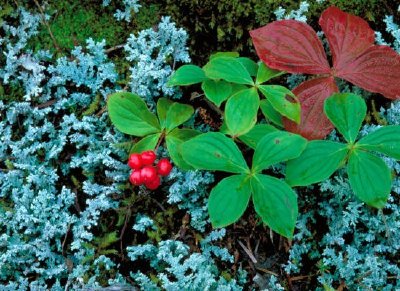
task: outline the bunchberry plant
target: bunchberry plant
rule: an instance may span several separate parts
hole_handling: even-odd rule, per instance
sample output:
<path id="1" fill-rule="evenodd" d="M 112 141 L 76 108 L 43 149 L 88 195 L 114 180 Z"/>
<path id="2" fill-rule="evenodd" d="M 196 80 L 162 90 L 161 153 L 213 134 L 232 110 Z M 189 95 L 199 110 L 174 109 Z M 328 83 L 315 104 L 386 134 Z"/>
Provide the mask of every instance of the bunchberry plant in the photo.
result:
<path id="1" fill-rule="evenodd" d="M 400 127 L 385 127 L 357 141 L 357 135 L 366 114 L 366 104 L 362 98 L 353 94 L 339 94 L 334 78 L 341 77 L 373 92 L 378 92 L 392 99 L 399 98 L 399 84 L 391 82 L 399 75 L 399 55 L 389 47 L 372 45 L 371 31 L 366 22 L 359 18 L 345 13 L 333 7 L 326 10 L 320 18 L 320 23 L 330 43 L 333 55 L 333 69 L 329 64 L 320 40 L 310 27 L 303 23 L 291 20 L 278 21 L 251 32 L 258 54 L 264 63 L 258 64 L 233 52 L 223 52 L 212 55 L 208 63 L 202 68 L 194 65 L 183 65 L 169 79 L 169 86 L 185 86 L 200 83 L 206 98 L 219 108 L 226 102 L 222 112 L 224 121 L 218 132 L 200 133 L 192 129 L 180 129 L 176 128 L 192 116 L 194 108 L 162 98 L 157 103 L 157 116 L 150 112 L 140 97 L 129 93 L 116 93 L 109 98 L 108 105 L 111 120 L 121 132 L 145 138 L 134 145 L 133 153 L 155 148 L 165 138 L 168 150 L 174 163 L 183 170 L 196 169 L 227 172 L 233 174 L 223 179 L 212 189 L 208 203 L 208 210 L 213 227 L 224 227 L 237 221 L 243 214 L 251 199 L 257 213 L 270 228 L 285 237 L 292 238 L 298 212 L 296 194 L 290 186 L 303 186 L 322 181 L 328 178 L 339 168 L 346 165 L 350 184 L 356 196 L 370 206 L 383 208 L 391 191 L 391 172 L 382 160 L 371 152 L 379 152 L 400 159 L 399 135 Z M 171 166 L 168 161 L 162 161 L 156 168 L 151 165 L 156 157 L 148 157 L 149 163 L 143 167 L 143 157 L 133 154 L 129 162 L 134 170 L 131 176 L 131 182 L 136 185 L 144 184 L 150 189 L 158 188 L 160 182 L 158 174 L 169 173 Z M 284 72 L 318 74 L 323 76 L 304 82 L 292 92 L 284 87 L 276 85 L 263 85 L 270 79 L 282 75 Z M 279 130 L 269 124 L 256 124 L 260 107 L 267 120 L 282 128 L 299 133 L 310 139 L 325 137 L 335 126 L 348 144 L 322 140 L 309 142 L 299 135 Z M 262 172 L 276 164 L 287 161 L 286 182 Z M 244 155 L 235 142 L 240 142 L 254 150 L 251 167 L 247 163 Z M 357 36 L 361 37 L 360 42 L 355 42 Z M 368 74 L 380 76 L 370 78 Z M 261 100 L 259 93 L 266 98 Z"/>
<path id="2" fill-rule="evenodd" d="M 262 63 L 258 64 L 248 58 L 240 57 L 237 53 L 231 52 L 221 52 L 211 56 L 210 61 L 202 68 L 192 65 L 185 65 L 179 68 L 171 78 L 169 82 L 170 85 L 188 85 L 200 83 L 205 96 L 209 100 L 219 107 L 226 101 L 224 115 L 224 123 L 223 128 L 226 133 L 232 136 L 239 136 L 248 132 L 255 124 L 257 120 L 257 114 L 260 107 L 265 116 L 271 121 L 277 125 L 282 126 L 281 115 L 297 123 L 300 123 L 300 105 L 296 97 L 291 91 L 284 87 L 279 85 L 265 85 L 264 83 L 275 77 L 282 75 L 283 72 L 271 69 Z M 260 94 L 265 97 L 265 99 L 260 99 Z"/>
<path id="3" fill-rule="evenodd" d="M 169 85 L 188 85 L 200 83 L 206 98 L 219 107 L 226 101 L 224 109 L 224 123 L 220 129 L 220 133 L 208 133 L 197 136 L 182 144 L 180 148 L 183 160 L 195 169 L 223 171 L 236 174 L 220 181 L 212 190 L 208 204 L 208 208 L 211 221 L 214 227 L 222 227 L 232 224 L 240 218 L 246 209 L 251 197 L 256 210 L 266 224 L 281 235 L 288 237 L 292 237 L 297 216 L 297 196 L 285 182 L 271 176 L 263 175 L 262 171 L 277 163 L 286 161 L 299 155 L 306 146 L 306 140 L 300 136 L 280 131 L 270 125 L 264 124 L 256 125 L 258 112 L 260 107 L 265 116 L 274 123 L 282 126 L 281 115 L 298 122 L 300 121 L 300 106 L 292 92 L 283 86 L 273 85 L 262 85 L 267 81 L 284 73 L 268 68 L 264 63 L 258 64 L 247 58 L 240 57 L 237 53 L 223 52 L 212 55 L 209 62 L 202 68 L 192 65 L 185 65 L 178 69 L 169 81 Z M 233 140 L 223 134 L 238 138 L 244 143 L 255 150 L 252 167 L 248 168 L 243 155 Z M 267 98 L 260 101 L 259 92 Z"/>
<path id="4" fill-rule="evenodd" d="M 194 111 L 192 106 L 175 102 L 165 98 L 160 98 L 157 103 L 157 116 L 150 111 L 143 99 L 133 93 L 123 92 L 111 94 L 108 100 L 108 110 L 112 122 L 121 132 L 138 137 L 143 137 L 140 141 L 134 144 L 131 153 L 137 153 L 149 150 L 153 150 L 161 143 L 165 140 L 165 143 L 172 160 L 179 168 L 186 170 L 193 169 L 182 158 L 178 149 L 181 143 L 199 134 L 200 132 L 187 128 L 177 128 L 191 117 Z M 149 153 L 141 156 L 142 162 L 152 164 L 156 157 Z"/>
<path id="5" fill-rule="evenodd" d="M 357 197 L 368 205 L 378 208 L 383 208 L 391 191 L 392 178 L 391 171 L 382 159 L 373 153 L 376 152 L 381 153 L 396 159 L 400 159 L 400 126 L 395 125 L 382 127 L 357 141 L 358 133 L 365 118 L 367 109 L 365 102 L 360 96 L 348 93 L 344 94 L 337 93 L 325 100 L 324 111 L 328 118 L 345 139 L 348 144 L 331 141 L 317 140 L 309 142 L 306 148 L 299 157 L 288 162 L 286 170 L 286 180 L 290 186 L 305 186 L 328 179 L 338 168 L 346 166 L 347 173 L 352 190 Z"/>
<path id="6" fill-rule="evenodd" d="M 306 146 L 307 140 L 298 135 L 281 131 L 277 131 L 265 135 L 257 144 L 253 158 L 251 168 L 249 168 L 241 152 L 233 140 L 221 133 L 213 132 L 202 134 L 182 144 L 182 155 L 185 161 L 197 169 L 220 171 L 235 174 L 221 180 L 212 190 L 209 198 L 208 207 L 210 218 L 214 227 L 222 227 L 232 224 L 240 218 L 248 206 L 251 197 L 256 211 L 267 225 L 276 232 L 288 238 L 292 237 L 298 213 L 297 206 L 297 196 L 287 183 L 277 178 L 261 173 L 266 169 L 275 164 L 298 157 Z"/>
<path id="7" fill-rule="evenodd" d="M 286 71 L 290 73 L 298 73 L 318 75 L 318 77 L 304 82 L 294 89 L 293 93 L 298 97 L 301 103 L 301 123 L 297 124 L 286 119 L 284 123 L 287 130 L 298 133 L 309 139 L 317 139 L 324 138 L 333 128 L 332 124 L 323 112 L 324 100 L 338 91 L 335 78 L 341 78 L 371 92 L 379 93 L 390 99 L 400 99 L 400 55 L 388 46 L 374 45 L 375 34 L 366 21 L 356 16 L 344 12 L 335 7 L 330 7 L 323 12 L 319 20 L 320 25 L 328 41 L 332 54 L 333 64 L 331 68 L 321 42 L 312 28 L 305 23 L 294 20 L 283 20 L 274 22 L 250 32 L 258 55 L 263 62 L 273 69 Z"/>
<path id="8" fill-rule="evenodd" d="M 199 135 L 199 132 L 192 129 L 182 129 L 176 128 L 190 118 L 193 113 L 193 107 L 161 98 L 157 103 L 157 116 L 149 111 L 144 101 L 135 94 L 123 92 L 112 94 L 108 100 L 108 110 L 112 123 L 122 132 L 144 138 L 134 145 L 128 164 L 133 170 L 129 180 L 135 185 L 144 185 L 152 191 L 160 185 L 157 168 L 160 175 L 169 173 L 171 165 L 164 161 L 155 168 L 152 164 L 156 158 L 153 149 L 165 138 L 167 148 L 174 163 L 182 169 L 218 170 L 238 174 L 222 180 L 212 191 L 208 207 L 211 220 L 215 227 L 222 227 L 230 224 L 239 219 L 247 207 L 251 196 L 256 210 L 266 224 L 283 236 L 292 237 L 298 212 L 296 195 L 286 183 L 274 177 L 262 174 L 263 170 L 273 165 L 299 156 L 308 142 L 303 138 L 295 134 L 279 131 L 270 125 L 254 125 L 257 120 L 259 97 L 255 88 L 244 88 L 228 100 L 235 100 L 225 106 L 225 117 L 232 116 L 227 126 L 231 135 L 240 135 L 240 140 L 255 150 L 252 168 L 248 167 L 241 152 L 234 142 L 222 133 L 208 133 Z M 238 61 L 232 57 L 221 56 L 213 59 L 218 60 L 216 70 L 223 77 L 232 81 L 238 77 L 224 66 Z M 257 70 L 260 83 L 267 78 L 271 71 L 262 64 Z M 249 95 L 256 100 L 257 105 L 253 114 L 245 110 Z M 234 118 L 234 114 L 245 111 L 245 115 Z M 231 190 L 229 195 L 225 195 L 225 186 Z M 285 93 L 277 97 L 286 100 Z M 241 72 L 245 75 L 249 72 L 245 69 Z M 141 155 L 135 154 L 144 151 Z M 246 124 L 241 124 L 244 119 Z M 219 78 L 217 73 L 213 73 Z"/>

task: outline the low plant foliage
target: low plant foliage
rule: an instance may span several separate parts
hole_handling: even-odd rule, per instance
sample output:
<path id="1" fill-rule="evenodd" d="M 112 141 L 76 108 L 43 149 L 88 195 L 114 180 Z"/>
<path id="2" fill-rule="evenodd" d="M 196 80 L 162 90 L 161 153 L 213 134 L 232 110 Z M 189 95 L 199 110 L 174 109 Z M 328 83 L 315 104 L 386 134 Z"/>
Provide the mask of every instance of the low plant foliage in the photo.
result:
<path id="1" fill-rule="evenodd" d="M 139 288 L 145 290 L 174 289 L 229 290 L 258 289 L 395 290 L 400 289 L 398 260 L 400 216 L 400 144 L 399 61 L 400 30 L 389 15 L 384 19 L 387 34 L 374 33 L 364 20 L 332 6 L 323 11 L 319 22 L 325 35 L 317 34 L 306 24 L 307 18 L 329 5 L 301 2 L 299 10 L 287 12 L 281 7 L 274 13 L 280 20 L 251 31 L 248 44 L 236 44 L 217 23 L 223 15 L 207 18 L 207 1 L 193 11 L 218 30 L 217 38 L 232 42 L 232 47 L 245 47 L 253 40 L 260 59 L 256 60 L 235 52 L 208 52 L 200 58 L 205 61 L 189 63 L 188 34 L 174 24 L 168 16 L 158 18 L 161 3 L 151 4 L 136 0 L 68 1 L 56 4 L 5 0 L 0 9 L 0 260 L 0 290 L 7 290 L 126 289 Z M 258 1 L 238 3 L 234 1 L 225 7 L 236 7 L 232 14 L 252 10 L 244 18 L 258 15 L 257 21 L 248 22 L 247 29 L 255 28 L 264 10 L 280 3 L 266 4 L 263 10 Z M 81 24 L 89 19 L 93 22 L 88 30 L 81 30 Z M 350 7 L 356 0 L 345 4 L 335 0 L 342 7 Z M 360 8 L 358 15 L 373 19 Z M 202 40 L 194 40 L 195 32 L 191 31 L 191 44 Z M 243 34 L 243 26 L 233 31 Z M 223 1 L 214 7 L 221 9 Z"/>
<path id="2" fill-rule="evenodd" d="M 223 179 L 211 191 L 208 208 L 213 227 L 224 227 L 237 221 L 244 214 L 251 197 L 256 211 L 269 227 L 283 236 L 292 238 L 298 213 L 296 193 L 289 186 L 304 186 L 323 181 L 328 178 L 339 168 L 346 165 L 350 183 L 356 196 L 372 207 L 383 208 L 391 191 L 391 172 L 381 159 L 369 152 L 376 151 L 400 159 L 400 147 L 397 139 L 388 136 L 400 137 L 400 127 L 394 126 L 384 128 L 356 142 L 357 135 L 366 114 L 366 104 L 362 98 L 353 94 L 332 94 L 338 90 L 333 77 L 342 77 L 375 92 L 379 92 L 392 99 L 400 98 L 400 87 L 393 80 L 400 77 L 400 56 L 390 47 L 373 45 L 373 32 L 363 20 L 332 7 L 324 11 L 320 19 L 320 24 L 324 30 L 333 53 L 334 68 L 330 68 L 322 44 L 310 27 L 304 23 L 292 20 L 277 21 L 251 32 L 258 53 L 264 63 L 258 64 L 235 53 L 218 53 L 211 56 L 209 61 L 203 68 L 193 65 L 184 65 L 170 78 L 169 85 L 190 85 L 200 83 L 206 97 L 219 108 L 225 100 L 224 121 L 219 133 L 206 133 L 199 135 L 194 131 L 182 138 L 182 143 L 168 144 L 169 132 L 190 118 L 193 112 L 190 106 L 177 103 L 171 104 L 160 98 L 157 108 L 159 120 L 149 112 L 140 98 L 124 93 L 113 94 L 108 101 L 110 116 L 114 124 L 123 132 L 139 136 L 154 134 L 140 141 L 136 146 L 146 143 L 146 148 L 154 148 L 162 136 L 166 136 L 168 148 L 175 163 L 183 169 L 188 165 L 196 169 L 226 172 L 236 174 Z M 260 125 L 249 135 L 257 140 L 249 143 L 248 136 L 240 141 L 255 149 L 251 167 L 247 165 L 245 158 L 233 139 L 239 138 L 250 132 L 256 125 L 260 102 L 259 92 L 264 96 L 263 114 L 272 122 L 281 125 L 281 116 L 298 123 L 300 130 L 294 130 L 312 139 L 324 137 L 334 125 L 348 143 L 344 144 L 327 141 L 308 142 L 300 136 Z M 293 73 L 326 74 L 330 75 L 304 82 L 291 92 L 283 86 L 261 84 L 284 73 L 268 67 Z M 275 164 L 288 161 L 286 181 L 290 184 L 261 172 Z M 309 42 L 299 47 L 299 39 Z M 372 74 L 380 78 L 367 77 Z M 363 36 L 361 42 L 356 36 Z M 297 99 L 296 94 L 305 97 Z M 300 115 L 300 102 L 303 110 Z M 172 122 L 172 116 L 178 120 Z M 320 125 L 326 126 L 322 131 Z"/>

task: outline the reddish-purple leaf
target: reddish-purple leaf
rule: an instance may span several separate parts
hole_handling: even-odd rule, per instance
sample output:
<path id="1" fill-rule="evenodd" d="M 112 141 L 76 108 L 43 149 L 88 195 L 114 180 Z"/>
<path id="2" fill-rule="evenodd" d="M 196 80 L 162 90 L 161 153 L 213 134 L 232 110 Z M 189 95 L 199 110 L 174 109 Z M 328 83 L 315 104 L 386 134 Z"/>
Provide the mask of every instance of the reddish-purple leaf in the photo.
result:
<path id="1" fill-rule="evenodd" d="M 334 71 L 339 71 L 346 68 L 349 64 L 352 61 L 359 56 L 374 44 L 375 37 L 374 32 L 369 26 L 367 22 L 361 18 L 344 12 L 335 7 L 330 7 L 323 12 L 319 20 L 319 23 L 327 38 L 332 54 Z"/>
<path id="2" fill-rule="evenodd" d="M 386 97 L 392 99 L 400 99 L 400 59 L 400 55 L 390 48 L 386 46 L 378 46 L 374 45 L 375 36 L 373 30 L 369 27 L 368 23 L 359 17 L 346 13 L 335 7 L 330 7 L 323 12 L 320 18 L 319 22 L 328 40 L 332 52 L 334 69 L 332 73 L 336 76 L 344 79 L 371 92 L 380 93 Z"/>
<path id="3" fill-rule="evenodd" d="M 390 99 L 400 99 L 400 55 L 388 46 L 379 46 L 375 45 L 371 47 L 360 56 L 352 61 L 343 69 L 337 72 L 337 76 L 346 80 L 362 88 L 371 92 L 379 93 Z"/>
<path id="4" fill-rule="evenodd" d="M 306 24 L 293 20 L 287 20 L 277 21 L 250 32 L 258 55 L 263 62 L 273 69 L 282 70 L 292 73 L 325 74 L 325 76 L 304 82 L 292 91 L 298 97 L 301 103 L 301 121 L 299 125 L 287 119 L 283 119 L 285 127 L 288 131 L 298 133 L 309 139 L 317 139 L 324 138 L 334 128 L 323 112 L 323 106 L 326 98 L 338 91 L 333 77 L 339 77 L 371 92 L 380 93 L 390 99 L 400 99 L 400 55 L 387 46 L 374 46 L 375 33 L 364 20 L 356 16 L 348 14 L 335 7 L 330 7 L 323 12 L 319 22 L 329 42 L 333 58 L 333 68 L 330 69 L 323 47 L 315 32 Z"/>
<path id="5" fill-rule="evenodd" d="M 308 24 L 293 20 L 283 20 L 273 22 L 263 27 L 251 31 L 250 33 L 259 58 L 271 68 L 286 71 L 292 73 L 321 74 L 330 74 L 330 69 L 329 64 L 321 42 L 313 29 Z"/>
<path id="6" fill-rule="evenodd" d="M 284 122 L 285 129 L 291 132 L 299 134 L 310 140 L 323 138 L 331 132 L 334 127 L 325 115 L 323 108 L 325 99 L 332 95 L 334 93 L 339 91 L 333 77 L 324 77 L 310 80 L 304 82 L 294 89 L 293 92 L 298 98 L 301 104 L 301 121 L 299 125 L 294 122 L 284 118 L 283 122 Z"/>

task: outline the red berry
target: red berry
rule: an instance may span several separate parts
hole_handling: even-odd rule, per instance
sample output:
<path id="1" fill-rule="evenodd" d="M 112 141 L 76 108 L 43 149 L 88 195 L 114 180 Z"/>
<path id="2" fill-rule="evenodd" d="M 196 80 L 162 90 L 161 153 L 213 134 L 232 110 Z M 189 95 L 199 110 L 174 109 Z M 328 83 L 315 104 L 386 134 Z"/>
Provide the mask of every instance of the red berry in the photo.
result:
<path id="1" fill-rule="evenodd" d="M 142 166 L 142 162 L 141 155 L 136 153 L 129 155 L 128 166 L 131 168 L 135 170 L 137 170 L 141 168 Z"/>
<path id="2" fill-rule="evenodd" d="M 165 158 L 160 159 L 160 160 L 157 165 L 157 170 L 159 175 L 160 174 L 162 176 L 168 176 L 170 173 L 172 169 L 172 166 L 169 160 Z"/>
<path id="3" fill-rule="evenodd" d="M 148 183 L 152 181 L 158 177 L 156 169 L 152 166 L 146 166 L 142 168 L 140 172 L 141 172 L 141 177 L 142 175 L 143 182 Z"/>
<path id="4" fill-rule="evenodd" d="M 133 171 L 130 176 L 130 182 L 134 185 L 138 186 L 143 184 L 143 178 L 141 174 L 141 171 Z"/>
<path id="5" fill-rule="evenodd" d="M 145 183 L 145 185 L 148 189 L 153 190 L 157 189 L 160 185 L 161 181 L 159 176 L 157 175 L 152 181 Z"/>
<path id="6" fill-rule="evenodd" d="M 154 151 L 145 151 L 141 153 L 141 158 L 143 165 L 152 165 L 154 162 L 156 158 L 156 155 Z"/>

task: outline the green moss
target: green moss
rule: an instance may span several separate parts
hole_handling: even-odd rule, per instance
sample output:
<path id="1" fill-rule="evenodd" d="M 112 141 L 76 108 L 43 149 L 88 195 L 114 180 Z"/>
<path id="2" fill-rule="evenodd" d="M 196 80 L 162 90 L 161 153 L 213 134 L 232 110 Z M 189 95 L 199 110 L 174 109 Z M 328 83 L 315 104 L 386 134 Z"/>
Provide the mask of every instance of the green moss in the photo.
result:
<path id="1" fill-rule="evenodd" d="M 291 0 L 223 0 L 218 1 L 208 0 L 151 0 L 141 3 L 142 6 L 139 11 L 132 19 L 131 23 L 116 20 L 113 15 L 117 8 L 113 2 L 107 7 L 101 6 L 101 1 L 89 0 L 68 0 L 64 1 L 56 1 L 47 7 L 50 11 L 46 11 L 50 16 L 49 22 L 50 28 L 58 44 L 65 54 L 76 45 L 84 45 L 87 38 L 91 37 L 97 41 L 104 39 L 110 47 L 123 43 L 130 34 L 156 25 L 162 16 L 167 15 L 171 16 L 176 23 L 187 30 L 190 36 L 190 46 L 191 54 L 195 63 L 204 64 L 211 53 L 217 51 L 237 51 L 244 55 L 255 57 L 249 31 L 275 20 L 274 12 L 280 5 L 288 11 L 299 8 L 299 1 Z M 330 5 L 334 5 L 345 11 L 359 16 L 369 21 L 374 30 L 384 31 L 382 20 L 386 14 L 395 14 L 398 6 L 394 1 L 370 0 L 331 0 L 321 4 L 309 0 L 310 6 L 307 16 L 311 25 L 318 29 L 317 21 L 322 11 Z M 53 42 L 46 27 L 42 26 L 40 33 L 29 45 L 35 50 L 42 49 L 55 50 Z M 7 15 L 14 3 L 9 0 L 5 0 L 4 8 L 0 14 L 0 22 L 3 14 Z M 34 4 L 19 0 L 31 9 L 37 9 Z"/>
<path id="2" fill-rule="evenodd" d="M 59 47 L 64 51 L 68 51 L 77 45 L 84 46 L 86 41 L 90 37 L 97 41 L 105 39 L 108 45 L 112 46 L 123 43 L 131 30 L 128 23 L 118 22 L 113 16 L 113 7 L 102 7 L 100 3 L 87 0 L 80 1 L 76 0 L 69 0 L 56 2 L 45 12 L 51 15 L 48 21 L 50 28 Z M 30 44 L 34 50 L 43 49 L 49 49 L 54 51 L 54 46 L 47 27 L 43 25 L 37 37 Z"/>
<path id="3" fill-rule="evenodd" d="M 4 3 L 0 4 L 0 27 L 3 23 L 4 19 L 5 18 L 11 14 L 14 10 L 13 6 L 9 3 L 8 2 L 10 1 L 5 1 Z"/>
<path id="4" fill-rule="evenodd" d="M 139 10 L 139 11 L 132 20 L 132 21 L 135 26 L 135 31 L 139 31 L 141 30 L 150 28 L 158 24 L 161 17 L 160 12 L 160 5 L 153 3 L 154 4 L 145 5 L 147 4 L 142 4 L 142 6 Z"/>
<path id="5" fill-rule="evenodd" d="M 135 33 L 143 29 L 149 28 L 158 23 L 161 16 L 159 14 L 159 5 L 155 4 L 143 4 L 138 13 L 133 18 L 131 23 L 116 20 L 114 14 L 117 9 L 113 1 L 110 6 L 104 7 L 101 5 L 101 1 L 87 0 L 68 0 L 64 1 L 57 1 L 46 7 L 46 13 L 50 16 L 48 23 L 51 31 L 58 45 L 61 49 L 63 54 L 67 54 L 76 45 L 84 46 L 87 38 L 92 38 L 97 41 L 106 40 L 107 46 L 112 47 L 124 43 L 131 33 Z M 29 47 L 35 51 L 42 49 L 47 49 L 54 52 L 56 51 L 54 44 L 47 27 L 43 24 L 38 35 L 30 41 Z M 36 6 L 31 3 L 23 5 L 31 10 L 35 10 L 39 12 Z"/>
<path id="6" fill-rule="evenodd" d="M 322 6 L 316 3 L 312 3 L 310 7 L 310 11 L 314 12 L 319 14 L 322 10 L 329 6 L 335 6 L 339 8 L 344 11 L 357 15 L 368 21 L 373 22 L 377 24 L 382 21 L 383 17 L 387 14 L 395 14 L 398 3 L 397 4 L 393 3 L 398 1 L 366 0 L 350 0 L 352 1 L 344 0 L 331 0 L 323 4 Z M 323 9 L 321 10 L 321 6 Z"/>
<path id="7" fill-rule="evenodd" d="M 187 29 L 191 38 L 190 43 L 191 55 L 195 63 L 204 64 L 211 53 L 217 51 L 237 51 L 244 55 L 255 55 L 248 31 L 266 24 L 276 19 L 274 12 L 280 5 L 288 11 L 299 8 L 300 1 L 288 0 L 222 0 L 218 1 L 208 0 L 151 0 L 159 4 L 161 15 L 171 15 L 175 22 Z M 370 21 L 371 25 L 374 29 L 383 30 L 382 21 L 384 15 L 395 13 L 398 5 L 392 1 L 370 0 L 330 0 L 325 3 L 319 4 L 314 1 L 308 1 L 310 5 L 308 17 L 312 26 L 318 29 L 317 21 L 322 11 L 329 6 L 334 5 L 347 12 L 352 13 Z"/>
<path id="8" fill-rule="evenodd" d="M 248 31 L 257 26 L 255 5 L 261 0 L 222 0 L 217 2 L 210 0 L 199 1 L 197 0 L 183 0 L 178 2 L 174 0 L 154 1 L 160 3 L 161 11 L 161 15 L 170 15 L 177 24 L 185 28 L 189 33 L 191 54 L 195 62 L 203 64 L 211 53 L 217 51 L 232 50 L 243 51 L 250 46 Z"/>

